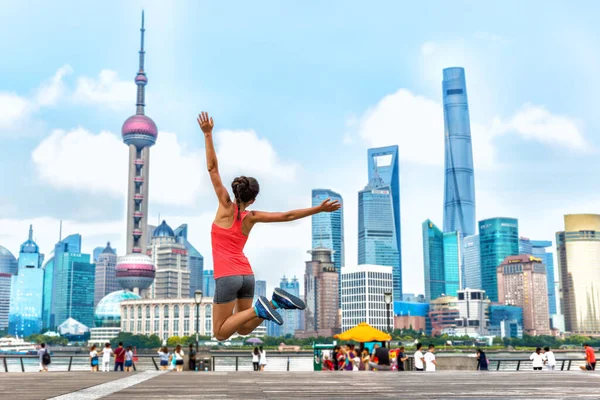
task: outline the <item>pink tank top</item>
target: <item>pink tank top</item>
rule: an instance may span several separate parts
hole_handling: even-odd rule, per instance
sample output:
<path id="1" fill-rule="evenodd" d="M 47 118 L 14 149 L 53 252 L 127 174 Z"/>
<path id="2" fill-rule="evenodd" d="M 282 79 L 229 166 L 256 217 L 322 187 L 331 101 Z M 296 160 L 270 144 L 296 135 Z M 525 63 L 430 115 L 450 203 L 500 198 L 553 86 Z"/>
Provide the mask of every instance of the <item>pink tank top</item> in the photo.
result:
<path id="1" fill-rule="evenodd" d="M 214 278 L 217 279 L 221 277 L 241 275 L 254 275 L 250 264 L 243 252 L 244 247 L 247 241 L 248 237 L 243 234 L 242 229 L 242 224 L 243 220 L 249 212 L 241 212 L 241 218 L 238 219 L 238 209 L 236 204 L 236 212 L 232 226 L 229 228 L 222 228 L 213 223 L 211 231 L 213 261 L 214 269 Z"/>

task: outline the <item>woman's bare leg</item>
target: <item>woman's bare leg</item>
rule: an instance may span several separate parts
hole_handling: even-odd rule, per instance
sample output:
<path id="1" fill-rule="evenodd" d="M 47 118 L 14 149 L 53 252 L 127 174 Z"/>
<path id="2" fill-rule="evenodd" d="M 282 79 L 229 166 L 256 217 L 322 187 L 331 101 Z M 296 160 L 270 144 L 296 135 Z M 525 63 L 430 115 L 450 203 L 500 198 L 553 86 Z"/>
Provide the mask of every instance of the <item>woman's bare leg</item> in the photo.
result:
<path id="1" fill-rule="evenodd" d="M 250 321 L 257 318 L 256 313 L 252 307 L 239 312 L 233 313 L 234 309 L 237 304 L 237 301 L 221 304 L 213 304 L 213 335 L 220 341 L 226 340 L 237 331 L 245 324 Z"/>
<path id="2" fill-rule="evenodd" d="M 237 331 L 237 333 L 243 336 L 251 334 L 251 333 L 265 320 L 256 316 L 255 318 L 250 320 L 241 326 Z M 235 313 L 242 311 L 253 308 L 253 299 L 237 299 L 237 303 L 235 309 Z"/>

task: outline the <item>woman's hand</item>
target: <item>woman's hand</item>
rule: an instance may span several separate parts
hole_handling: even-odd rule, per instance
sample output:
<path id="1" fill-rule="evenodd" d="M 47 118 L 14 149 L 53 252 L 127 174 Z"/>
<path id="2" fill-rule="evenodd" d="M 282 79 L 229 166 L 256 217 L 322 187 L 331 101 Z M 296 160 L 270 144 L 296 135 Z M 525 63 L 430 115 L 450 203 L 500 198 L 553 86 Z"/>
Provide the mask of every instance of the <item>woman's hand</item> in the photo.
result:
<path id="1" fill-rule="evenodd" d="M 332 201 L 331 199 L 327 199 L 323 201 L 319 207 L 319 212 L 333 212 L 338 210 L 342 207 L 338 200 Z"/>
<path id="2" fill-rule="evenodd" d="M 210 118 L 207 112 L 201 112 L 198 117 L 197 120 L 201 129 L 205 135 L 206 136 L 211 134 L 214 126 L 214 122 L 211 116 Z"/>

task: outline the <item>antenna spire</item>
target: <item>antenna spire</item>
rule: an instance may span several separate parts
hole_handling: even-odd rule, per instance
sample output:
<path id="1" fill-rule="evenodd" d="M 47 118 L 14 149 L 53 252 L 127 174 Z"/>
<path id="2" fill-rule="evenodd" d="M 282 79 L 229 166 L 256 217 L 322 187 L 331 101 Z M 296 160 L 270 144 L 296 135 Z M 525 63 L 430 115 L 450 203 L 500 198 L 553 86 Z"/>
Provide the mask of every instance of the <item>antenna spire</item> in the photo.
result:
<path id="1" fill-rule="evenodd" d="M 145 86 L 147 83 L 147 78 L 144 69 L 145 54 L 144 47 L 144 36 L 145 32 L 144 21 L 144 12 L 142 9 L 142 20 L 140 32 L 141 32 L 141 38 L 139 54 L 139 69 L 135 79 L 135 82 L 138 88 L 137 92 L 136 115 L 144 115 L 145 99 Z"/>
<path id="2" fill-rule="evenodd" d="M 30 223 L 29 234 L 29 236 L 28 237 L 31 242 L 33 238 L 33 233 L 32 226 Z"/>

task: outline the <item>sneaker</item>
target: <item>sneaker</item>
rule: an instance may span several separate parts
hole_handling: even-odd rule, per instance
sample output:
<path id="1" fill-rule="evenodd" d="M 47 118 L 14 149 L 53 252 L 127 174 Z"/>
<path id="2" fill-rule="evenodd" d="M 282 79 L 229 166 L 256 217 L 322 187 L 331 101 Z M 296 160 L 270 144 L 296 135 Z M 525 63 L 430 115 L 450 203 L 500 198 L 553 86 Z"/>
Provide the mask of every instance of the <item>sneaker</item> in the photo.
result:
<path id="1" fill-rule="evenodd" d="M 278 325 L 282 325 L 284 321 L 280 314 L 273 307 L 266 297 L 261 296 L 256 300 L 254 308 L 257 316 L 263 319 L 272 321 L 278 324 Z"/>
<path id="2" fill-rule="evenodd" d="M 293 310 L 293 309 L 304 310 L 305 308 L 305 303 L 299 298 L 279 288 L 275 288 L 273 293 L 272 300 L 273 304 L 277 307 L 284 309 L 288 309 Z"/>

